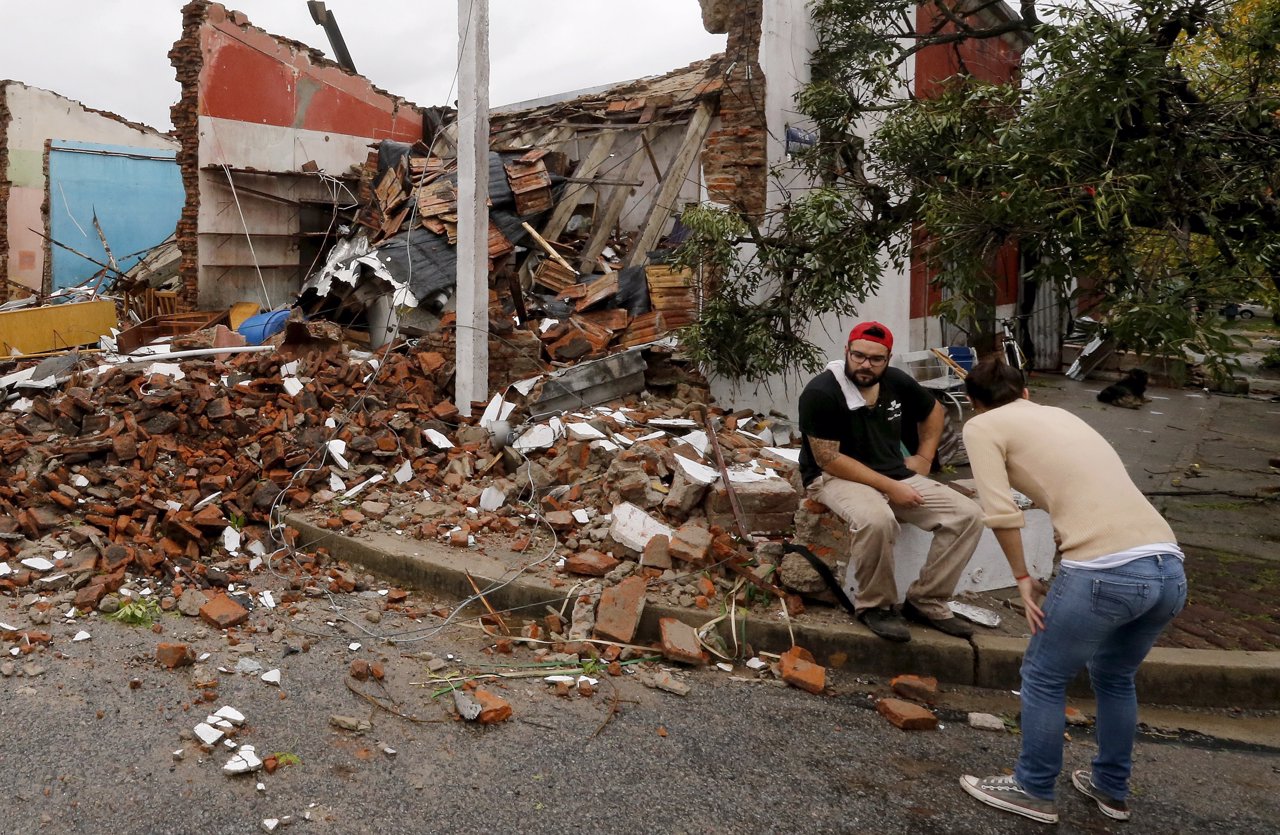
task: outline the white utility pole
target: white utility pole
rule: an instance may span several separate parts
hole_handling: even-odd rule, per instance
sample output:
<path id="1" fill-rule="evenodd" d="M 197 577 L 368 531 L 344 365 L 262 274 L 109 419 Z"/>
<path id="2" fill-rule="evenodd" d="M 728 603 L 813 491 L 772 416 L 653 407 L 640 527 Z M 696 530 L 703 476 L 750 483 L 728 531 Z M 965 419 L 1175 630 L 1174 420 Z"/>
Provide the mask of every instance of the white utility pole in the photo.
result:
<path id="1" fill-rule="evenodd" d="M 489 0 L 458 0 L 459 62 L 458 135 L 458 220 L 456 309 L 457 322 L 456 349 L 455 404 L 464 416 L 472 415 L 471 401 L 488 400 L 488 278 L 489 64 Z"/>

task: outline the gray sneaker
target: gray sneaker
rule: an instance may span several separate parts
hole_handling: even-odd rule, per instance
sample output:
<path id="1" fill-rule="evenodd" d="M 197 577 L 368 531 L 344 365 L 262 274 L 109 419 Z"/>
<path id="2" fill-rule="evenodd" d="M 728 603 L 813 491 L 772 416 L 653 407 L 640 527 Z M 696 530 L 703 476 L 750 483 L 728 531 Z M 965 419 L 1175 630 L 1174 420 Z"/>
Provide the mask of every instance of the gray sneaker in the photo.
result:
<path id="1" fill-rule="evenodd" d="M 1053 824 L 1058 823 L 1058 815 L 1054 801 L 1036 798 L 1028 794 L 1020 787 L 1012 776 L 997 776 L 982 778 L 965 775 L 960 778 L 960 785 L 968 794 L 985 803 L 996 808 L 1015 813 L 1039 822 Z"/>
<path id="2" fill-rule="evenodd" d="M 1116 799 L 1106 794 L 1093 785 L 1091 777 L 1091 771 L 1081 769 L 1072 772 L 1072 783 L 1077 790 L 1086 796 L 1096 801 L 1099 810 L 1108 817 L 1120 821 L 1126 821 L 1130 819 L 1130 812 L 1125 801 Z"/>

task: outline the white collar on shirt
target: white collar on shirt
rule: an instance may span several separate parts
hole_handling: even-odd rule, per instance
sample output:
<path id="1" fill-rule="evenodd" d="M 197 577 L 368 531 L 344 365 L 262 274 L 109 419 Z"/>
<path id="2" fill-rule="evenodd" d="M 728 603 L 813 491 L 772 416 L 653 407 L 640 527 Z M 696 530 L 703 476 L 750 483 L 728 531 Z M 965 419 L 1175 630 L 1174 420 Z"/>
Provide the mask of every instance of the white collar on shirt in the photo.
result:
<path id="1" fill-rule="evenodd" d="M 827 364 L 826 369 L 833 375 L 845 398 L 847 408 L 852 411 L 865 406 L 866 401 L 861 392 L 845 374 L 845 363 L 843 359 L 833 361 Z"/>

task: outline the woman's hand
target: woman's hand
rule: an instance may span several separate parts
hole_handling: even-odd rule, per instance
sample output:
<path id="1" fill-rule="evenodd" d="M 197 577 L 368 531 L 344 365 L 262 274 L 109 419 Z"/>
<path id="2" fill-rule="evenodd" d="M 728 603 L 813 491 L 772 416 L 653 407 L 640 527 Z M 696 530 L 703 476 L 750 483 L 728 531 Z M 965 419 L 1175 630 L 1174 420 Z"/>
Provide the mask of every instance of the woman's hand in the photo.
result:
<path id="1" fill-rule="evenodd" d="M 1028 576 L 1016 582 L 1023 602 L 1025 616 L 1031 627 L 1033 635 L 1044 629 L 1044 613 L 1040 605 L 1044 600 L 1047 590 L 1045 584 L 1039 580 Z"/>

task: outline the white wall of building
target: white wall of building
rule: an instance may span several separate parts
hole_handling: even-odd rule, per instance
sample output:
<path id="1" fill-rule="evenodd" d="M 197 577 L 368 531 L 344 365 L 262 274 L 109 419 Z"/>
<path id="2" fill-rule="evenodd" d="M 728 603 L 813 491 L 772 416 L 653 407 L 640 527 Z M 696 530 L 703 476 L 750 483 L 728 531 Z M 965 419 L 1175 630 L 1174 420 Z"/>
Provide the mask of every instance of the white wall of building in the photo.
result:
<path id="1" fill-rule="evenodd" d="M 796 111 L 795 96 L 809 80 L 809 58 L 817 43 L 805 0 L 770 0 L 764 3 L 760 61 L 766 80 L 765 108 L 768 131 L 767 141 L 769 166 L 780 173 L 768 181 L 768 209 L 775 209 L 789 194 L 794 195 L 809 187 L 804 173 L 786 160 L 785 137 L 788 124 L 810 130 L 813 126 Z M 908 270 L 905 265 L 901 271 L 886 265 L 880 291 L 862 306 L 857 317 L 822 316 L 811 324 L 807 337 L 831 359 L 841 358 L 849 329 L 859 321 L 871 319 L 884 323 L 895 335 L 897 353 L 910 350 L 909 306 L 910 288 Z M 774 410 L 795 418 L 797 397 L 812 375 L 794 374 L 775 376 L 760 384 L 713 377 L 712 391 L 717 403 L 766 412 Z M 907 66 L 902 74 L 904 91 L 912 68 Z"/>

